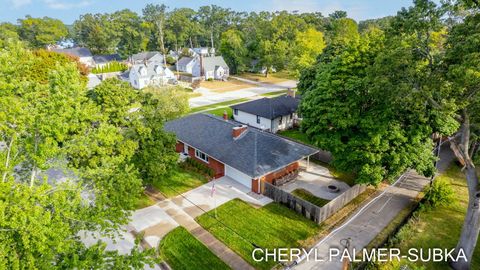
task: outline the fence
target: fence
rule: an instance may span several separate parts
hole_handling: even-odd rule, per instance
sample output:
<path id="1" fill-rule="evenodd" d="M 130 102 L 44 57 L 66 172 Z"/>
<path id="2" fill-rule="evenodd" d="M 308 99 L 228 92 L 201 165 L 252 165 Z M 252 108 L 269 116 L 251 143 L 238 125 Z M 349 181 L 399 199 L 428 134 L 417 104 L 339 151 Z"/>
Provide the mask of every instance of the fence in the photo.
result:
<path id="1" fill-rule="evenodd" d="M 262 182 L 262 193 L 273 200 L 284 205 L 318 224 L 324 221 L 338 211 L 355 198 L 366 190 L 366 185 L 355 185 L 322 207 L 319 207 L 311 203 L 293 195 L 273 185 L 266 182 Z"/>

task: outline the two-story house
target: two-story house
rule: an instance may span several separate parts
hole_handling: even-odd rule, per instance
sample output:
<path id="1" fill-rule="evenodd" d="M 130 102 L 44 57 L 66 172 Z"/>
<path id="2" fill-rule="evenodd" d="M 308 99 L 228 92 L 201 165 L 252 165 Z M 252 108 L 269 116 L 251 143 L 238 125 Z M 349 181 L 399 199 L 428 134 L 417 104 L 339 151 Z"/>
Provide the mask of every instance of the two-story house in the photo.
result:
<path id="1" fill-rule="evenodd" d="M 264 130 L 276 133 L 277 131 L 292 128 L 298 121 L 298 116 L 297 111 L 300 99 L 300 96 L 295 96 L 294 91 L 289 91 L 289 94 L 273 98 L 264 98 L 231 106 L 233 110 L 233 117 L 235 121 Z"/>

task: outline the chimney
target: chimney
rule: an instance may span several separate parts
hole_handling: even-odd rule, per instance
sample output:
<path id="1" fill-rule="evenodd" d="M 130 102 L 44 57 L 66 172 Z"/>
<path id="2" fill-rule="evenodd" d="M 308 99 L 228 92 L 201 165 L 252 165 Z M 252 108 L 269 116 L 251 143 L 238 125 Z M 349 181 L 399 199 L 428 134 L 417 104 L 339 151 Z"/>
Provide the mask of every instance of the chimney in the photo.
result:
<path id="1" fill-rule="evenodd" d="M 245 125 L 240 125 L 242 126 L 237 126 L 232 129 L 232 136 L 235 140 L 236 139 L 242 135 L 243 133 L 247 131 L 247 126 Z"/>
<path id="2" fill-rule="evenodd" d="M 226 121 L 228 121 L 228 114 L 226 110 L 225 110 L 223 114 L 223 119 Z"/>
<path id="3" fill-rule="evenodd" d="M 287 92 L 287 96 L 289 96 L 293 98 L 295 98 L 296 90 L 289 88 L 288 88 Z"/>

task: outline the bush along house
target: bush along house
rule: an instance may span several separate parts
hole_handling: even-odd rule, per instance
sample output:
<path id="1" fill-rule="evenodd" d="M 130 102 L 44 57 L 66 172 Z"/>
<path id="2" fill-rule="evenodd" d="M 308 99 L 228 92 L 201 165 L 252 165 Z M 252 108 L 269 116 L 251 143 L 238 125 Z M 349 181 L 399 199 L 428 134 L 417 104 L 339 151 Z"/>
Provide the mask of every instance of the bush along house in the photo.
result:
<path id="1" fill-rule="evenodd" d="M 206 114 L 194 114 L 165 123 L 165 130 L 174 133 L 177 138 L 176 151 L 204 163 L 214 170 L 215 178 L 228 177 L 246 186 L 256 193 L 260 193 L 260 182 L 265 181 L 272 184 L 277 180 L 298 170 L 300 161 L 304 159 L 308 160 L 310 156 L 315 154 L 320 150 L 301 144 L 297 143 L 268 132 L 252 127 L 247 126 L 234 121 L 228 120 L 226 116 L 222 118 Z"/>

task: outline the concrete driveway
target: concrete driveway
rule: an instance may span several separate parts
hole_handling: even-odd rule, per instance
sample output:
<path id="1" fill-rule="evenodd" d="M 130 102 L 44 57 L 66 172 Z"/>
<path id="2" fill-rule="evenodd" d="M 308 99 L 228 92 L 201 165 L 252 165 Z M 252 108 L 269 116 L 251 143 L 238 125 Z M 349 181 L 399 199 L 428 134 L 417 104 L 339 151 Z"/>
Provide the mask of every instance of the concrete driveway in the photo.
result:
<path id="1" fill-rule="evenodd" d="M 282 189 L 288 192 L 292 192 L 296 189 L 304 189 L 310 192 L 317 197 L 325 199 L 332 200 L 351 187 L 345 183 L 334 179 L 334 178 L 330 173 L 328 169 L 324 167 L 311 162 L 310 162 L 308 170 L 301 170 L 298 176 L 294 181 L 287 183 L 280 187 Z M 329 185 L 335 185 L 341 189 L 338 193 L 333 193 L 329 192 L 327 186 Z M 307 166 L 302 162 L 302 168 Z"/>
<path id="2" fill-rule="evenodd" d="M 252 193 L 249 188 L 226 176 L 225 176 L 203 185 L 174 198 L 170 200 L 178 206 L 190 216 L 194 218 L 227 202 L 236 198 L 239 198 L 245 201 L 258 206 L 263 206 L 273 201 L 265 196 L 254 194 Z M 215 183 L 215 191 L 214 196 L 211 196 L 213 183 Z"/>

